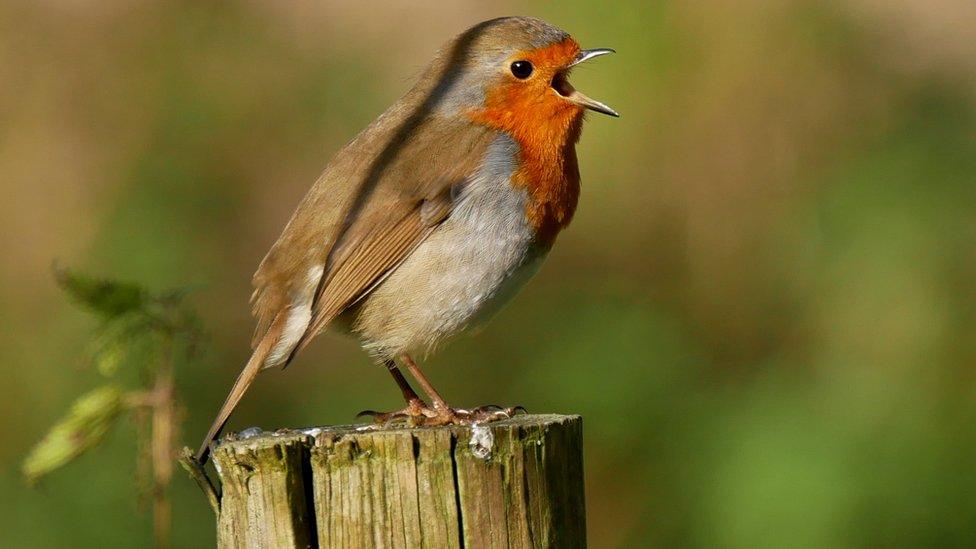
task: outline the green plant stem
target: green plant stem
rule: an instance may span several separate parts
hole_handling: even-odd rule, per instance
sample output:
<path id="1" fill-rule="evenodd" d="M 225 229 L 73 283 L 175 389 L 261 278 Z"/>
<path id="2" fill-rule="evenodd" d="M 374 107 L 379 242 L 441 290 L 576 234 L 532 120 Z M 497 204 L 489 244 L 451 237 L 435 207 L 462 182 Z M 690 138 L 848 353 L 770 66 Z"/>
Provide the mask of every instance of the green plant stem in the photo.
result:
<path id="1" fill-rule="evenodd" d="M 171 506 L 168 491 L 173 472 L 174 445 L 176 427 L 175 390 L 173 374 L 173 342 L 171 334 L 165 334 L 152 393 L 152 407 L 151 452 L 154 483 L 152 492 L 155 546 L 159 549 L 168 549 L 171 544 Z"/>

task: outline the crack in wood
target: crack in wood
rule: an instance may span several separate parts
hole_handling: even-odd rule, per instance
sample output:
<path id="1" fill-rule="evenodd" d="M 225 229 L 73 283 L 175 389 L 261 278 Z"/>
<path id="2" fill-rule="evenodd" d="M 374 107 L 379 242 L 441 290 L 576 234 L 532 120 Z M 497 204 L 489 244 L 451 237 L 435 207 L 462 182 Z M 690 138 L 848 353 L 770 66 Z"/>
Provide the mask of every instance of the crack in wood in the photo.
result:
<path id="1" fill-rule="evenodd" d="M 213 456 L 224 491 L 218 516 L 218 545 L 223 548 L 277 547 L 420 547 L 443 548 L 483 547 L 585 547 L 581 417 L 577 416 L 523 415 L 486 425 L 493 443 L 490 458 L 479 457 L 470 427 L 391 428 L 364 430 L 356 426 L 325 427 L 302 431 L 269 433 L 241 440 L 229 440 L 215 446 Z"/>

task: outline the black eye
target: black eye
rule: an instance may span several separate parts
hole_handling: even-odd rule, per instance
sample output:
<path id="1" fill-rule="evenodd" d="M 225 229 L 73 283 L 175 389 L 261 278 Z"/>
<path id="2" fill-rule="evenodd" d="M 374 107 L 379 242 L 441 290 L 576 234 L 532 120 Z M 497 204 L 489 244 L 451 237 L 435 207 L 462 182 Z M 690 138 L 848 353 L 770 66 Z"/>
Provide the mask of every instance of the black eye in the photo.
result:
<path id="1" fill-rule="evenodd" d="M 533 65 L 528 61 L 521 60 L 512 63 L 510 68 L 513 75 L 520 79 L 525 79 L 532 75 L 533 69 Z"/>

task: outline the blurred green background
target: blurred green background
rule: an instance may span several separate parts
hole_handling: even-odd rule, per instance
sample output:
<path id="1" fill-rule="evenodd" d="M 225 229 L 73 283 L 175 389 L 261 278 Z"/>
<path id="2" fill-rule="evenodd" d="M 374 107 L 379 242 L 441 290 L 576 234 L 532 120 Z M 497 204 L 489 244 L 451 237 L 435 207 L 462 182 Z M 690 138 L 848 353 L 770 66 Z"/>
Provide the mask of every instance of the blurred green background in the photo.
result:
<path id="1" fill-rule="evenodd" d="M 0 3 L 0 347 L 4 396 L 0 401 L 0 545 L 7 547 L 130 547 L 148 544 L 152 525 L 136 496 L 133 427 L 126 422 L 97 450 L 32 490 L 17 475 L 19 460 L 78 394 L 101 383 L 80 357 L 95 324 L 60 295 L 48 271 L 52 260 L 160 288 L 189 284 L 210 333 L 210 350 L 200 362 L 177 372 L 186 415 L 182 439 L 195 446 L 249 351 L 249 277 L 330 155 L 398 97 L 441 43 L 478 20 L 515 13 L 539 16 L 571 32 L 586 47 L 615 47 L 620 53 L 575 71 L 574 85 L 620 110 L 622 119 L 590 116 L 579 149 L 584 191 L 576 218 L 535 280 L 477 337 L 460 339 L 426 364 L 433 381 L 457 404 L 518 403 L 536 411 L 581 413 L 585 418 L 589 539 L 592 547 L 973 547 L 976 541 L 976 4 L 969 0 L 882 0 L 698 2 L 397 2 L 389 3 L 17 0 Z M 350 341 L 328 334 L 285 372 L 262 375 L 232 420 L 231 429 L 346 423 L 362 408 L 392 409 L 400 402 L 394 384 Z M 196 487 L 179 472 L 174 486 L 176 547 L 212 544 L 214 519 Z"/>

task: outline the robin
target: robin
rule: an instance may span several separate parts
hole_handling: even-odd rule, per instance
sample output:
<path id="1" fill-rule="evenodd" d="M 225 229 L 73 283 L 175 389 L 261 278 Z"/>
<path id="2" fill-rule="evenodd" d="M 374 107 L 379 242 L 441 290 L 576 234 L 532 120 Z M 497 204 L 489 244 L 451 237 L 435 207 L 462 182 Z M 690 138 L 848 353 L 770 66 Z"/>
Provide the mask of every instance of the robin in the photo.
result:
<path id="1" fill-rule="evenodd" d="M 574 66 L 614 50 L 581 48 L 569 34 L 541 20 L 525 17 L 505 17 L 482 22 L 453 39 L 435 55 L 415 86 L 340 151 L 312 187 L 255 273 L 252 303 L 257 322 L 252 355 L 233 386 L 195 458 L 201 463 L 236 405 L 261 369 L 287 366 L 325 327 L 333 328 L 357 337 L 366 351 L 387 367 L 406 399 L 406 408 L 390 413 L 371 412 L 379 422 L 401 418 L 423 425 L 485 421 L 511 415 L 516 410 L 487 407 L 469 410 L 451 408 L 427 379 L 411 356 L 429 352 L 450 337 L 485 321 L 536 272 L 560 232 L 571 222 L 581 187 L 575 149 L 586 109 L 617 117 L 616 111 L 574 89 L 566 77 Z M 430 405 L 418 396 L 398 368 L 397 360 L 408 369 L 430 399 Z"/>

